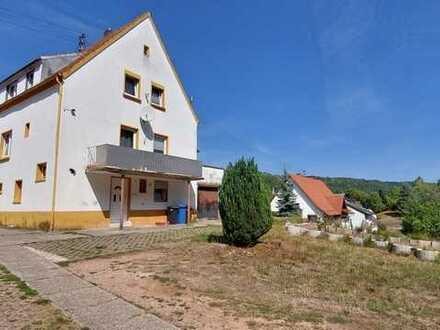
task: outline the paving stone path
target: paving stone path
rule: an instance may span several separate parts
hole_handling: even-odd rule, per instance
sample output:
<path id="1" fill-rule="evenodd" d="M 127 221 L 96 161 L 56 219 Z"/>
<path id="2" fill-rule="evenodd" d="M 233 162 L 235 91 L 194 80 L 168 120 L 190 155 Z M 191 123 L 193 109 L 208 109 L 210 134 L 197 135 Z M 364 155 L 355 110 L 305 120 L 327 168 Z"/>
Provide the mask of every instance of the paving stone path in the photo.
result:
<path id="1" fill-rule="evenodd" d="M 73 258 L 88 257 L 135 250 L 143 248 L 156 242 L 186 238 L 194 234 L 209 232 L 212 228 L 193 228 L 146 233 L 84 238 L 74 234 L 68 236 L 27 231 L 11 231 L 0 228 L 0 262 L 11 272 L 22 279 L 31 287 L 39 291 L 41 296 L 51 301 L 68 315 L 82 326 L 91 329 L 128 329 L 151 329 L 177 329 L 174 326 L 112 294 L 79 278 L 41 255 L 21 244 L 38 241 L 31 244 L 34 248 L 39 247 L 48 252 L 57 254 L 64 253 L 66 257 Z M 92 253 L 86 253 L 87 249 L 92 249 Z M 53 239 L 56 241 L 46 241 Z"/>
<path id="2" fill-rule="evenodd" d="M 82 236 L 62 240 L 46 241 L 28 244 L 29 247 L 62 257 L 69 261 L 74 261 L 116 254 L 143 250 L 155 244 L 179 240 L 202 234 L 208 234 L 221 231 L 221 227 L 215 226 L 206 226 L 204 227 L 190 227 L 186 228 L 158 230 L 141 233 L 133 233 L 87 237 Z"/>

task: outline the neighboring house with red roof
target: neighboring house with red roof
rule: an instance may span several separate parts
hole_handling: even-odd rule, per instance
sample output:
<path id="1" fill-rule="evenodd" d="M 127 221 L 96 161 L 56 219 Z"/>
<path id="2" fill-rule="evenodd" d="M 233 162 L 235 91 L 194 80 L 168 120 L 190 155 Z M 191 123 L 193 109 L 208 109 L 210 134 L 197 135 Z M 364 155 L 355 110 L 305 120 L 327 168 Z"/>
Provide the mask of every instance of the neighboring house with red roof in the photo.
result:
<path id="1" fill-rule="evenodd" d="M 338 218 L 348 213 L 345 203 L 344 195 L 338 194 L 334 194 L 323 181 L 314 178 L 301 175 L 296 175 L 290 174 L 289 176 L 293 184 L 293 192 L 295 193 L 297 202 L 301 211 L 301 215 L 303 219 L 321 219 L 324 217 L 329 217 Z"/>

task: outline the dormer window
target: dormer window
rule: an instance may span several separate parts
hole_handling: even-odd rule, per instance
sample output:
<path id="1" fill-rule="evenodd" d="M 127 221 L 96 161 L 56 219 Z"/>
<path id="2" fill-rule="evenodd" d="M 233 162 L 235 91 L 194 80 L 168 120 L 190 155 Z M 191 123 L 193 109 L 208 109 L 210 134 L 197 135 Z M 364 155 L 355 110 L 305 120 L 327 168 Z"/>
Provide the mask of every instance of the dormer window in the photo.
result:
<path id="1" fill-rule="evenodd" d="M 151 95 L 151 105 L 159 109 L 164 111 L 165 109 L 165 91 L 163 87 L 158 84 L 154 83 L 152 84 Z"/>
<path id="2" fill-rule="evenodd" d="M 34 72 L 33 70 L 29 72 L 26 75 L 26 89 L 32 88 L 34 84 Z"/>
<path id="3" fill-rule="evenodd" d="M 8 85 L 7 84 L 6 91 L 6 99 L 10 99 L 16 96 L 17 94 L 17 81 L 15 81 Z"/>

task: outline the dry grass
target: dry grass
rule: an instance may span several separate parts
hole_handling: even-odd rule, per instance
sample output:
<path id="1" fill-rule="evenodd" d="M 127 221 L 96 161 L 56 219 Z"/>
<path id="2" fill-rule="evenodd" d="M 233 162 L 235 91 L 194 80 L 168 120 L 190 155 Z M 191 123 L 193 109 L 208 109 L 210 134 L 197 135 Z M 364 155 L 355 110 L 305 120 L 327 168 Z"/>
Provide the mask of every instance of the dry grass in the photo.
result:
<path id="1" fill-rule="evenodd" d="M 116 292 L 184 328 L 243 329 L 275 328 L 388 329 L 428 329 L 440 328 L 440 265 L 420 262 L 413 258 L 398 257 L 379 250 L 352 246 L 342 242 L 334 243 L 323 240 L 300 237 L 287 237 L 281 223 L 277 222 L 271 232 L 256 247 L 245 249 L 232 247 L 219 243 L 213 243 L 212 237 L 201 236 L 196 239 L 166 244 L 140 254 L 99 261 L 102 268 L 90 271 L 93 260 L 71 266 L 74 271 Z M 123 282 L 119 276 L 129 273 L 134 275 L 126 280 L 126 287 L 115 287 L 115 281 Z M 202 312 L 197 312 L 199 302 L 202 306 Z M 111 282 L 103 280 L 112 277 Z M 130 291 L 130 285 L 136 288 Z"/>
<path id="2" fill-rule="evenodd" d="M 0 329 L 23 329 L 27 330 L 36 329 L 41 330 L 45 329 L 50 330 L 54 329 L 67 330 L 78 330 L 81 328 L 74 323 L 59 310 L 54 307 L 49 301 L 40 297 L 37 292 L 29 287 L 21 280 L 9 272 L 4 266 L 0 265 Z"/>

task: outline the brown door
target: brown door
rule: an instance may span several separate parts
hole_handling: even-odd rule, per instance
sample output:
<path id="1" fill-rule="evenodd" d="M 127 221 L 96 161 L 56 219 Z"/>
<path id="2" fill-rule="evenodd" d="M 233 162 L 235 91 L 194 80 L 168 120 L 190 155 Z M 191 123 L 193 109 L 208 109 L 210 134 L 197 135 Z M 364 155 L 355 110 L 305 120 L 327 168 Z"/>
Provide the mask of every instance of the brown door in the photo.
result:
<path id="1" fill-rule="evenodd" d="M 198 218 L 219 219 L 219 204 L 218 187 L 198 187 Z"/>

